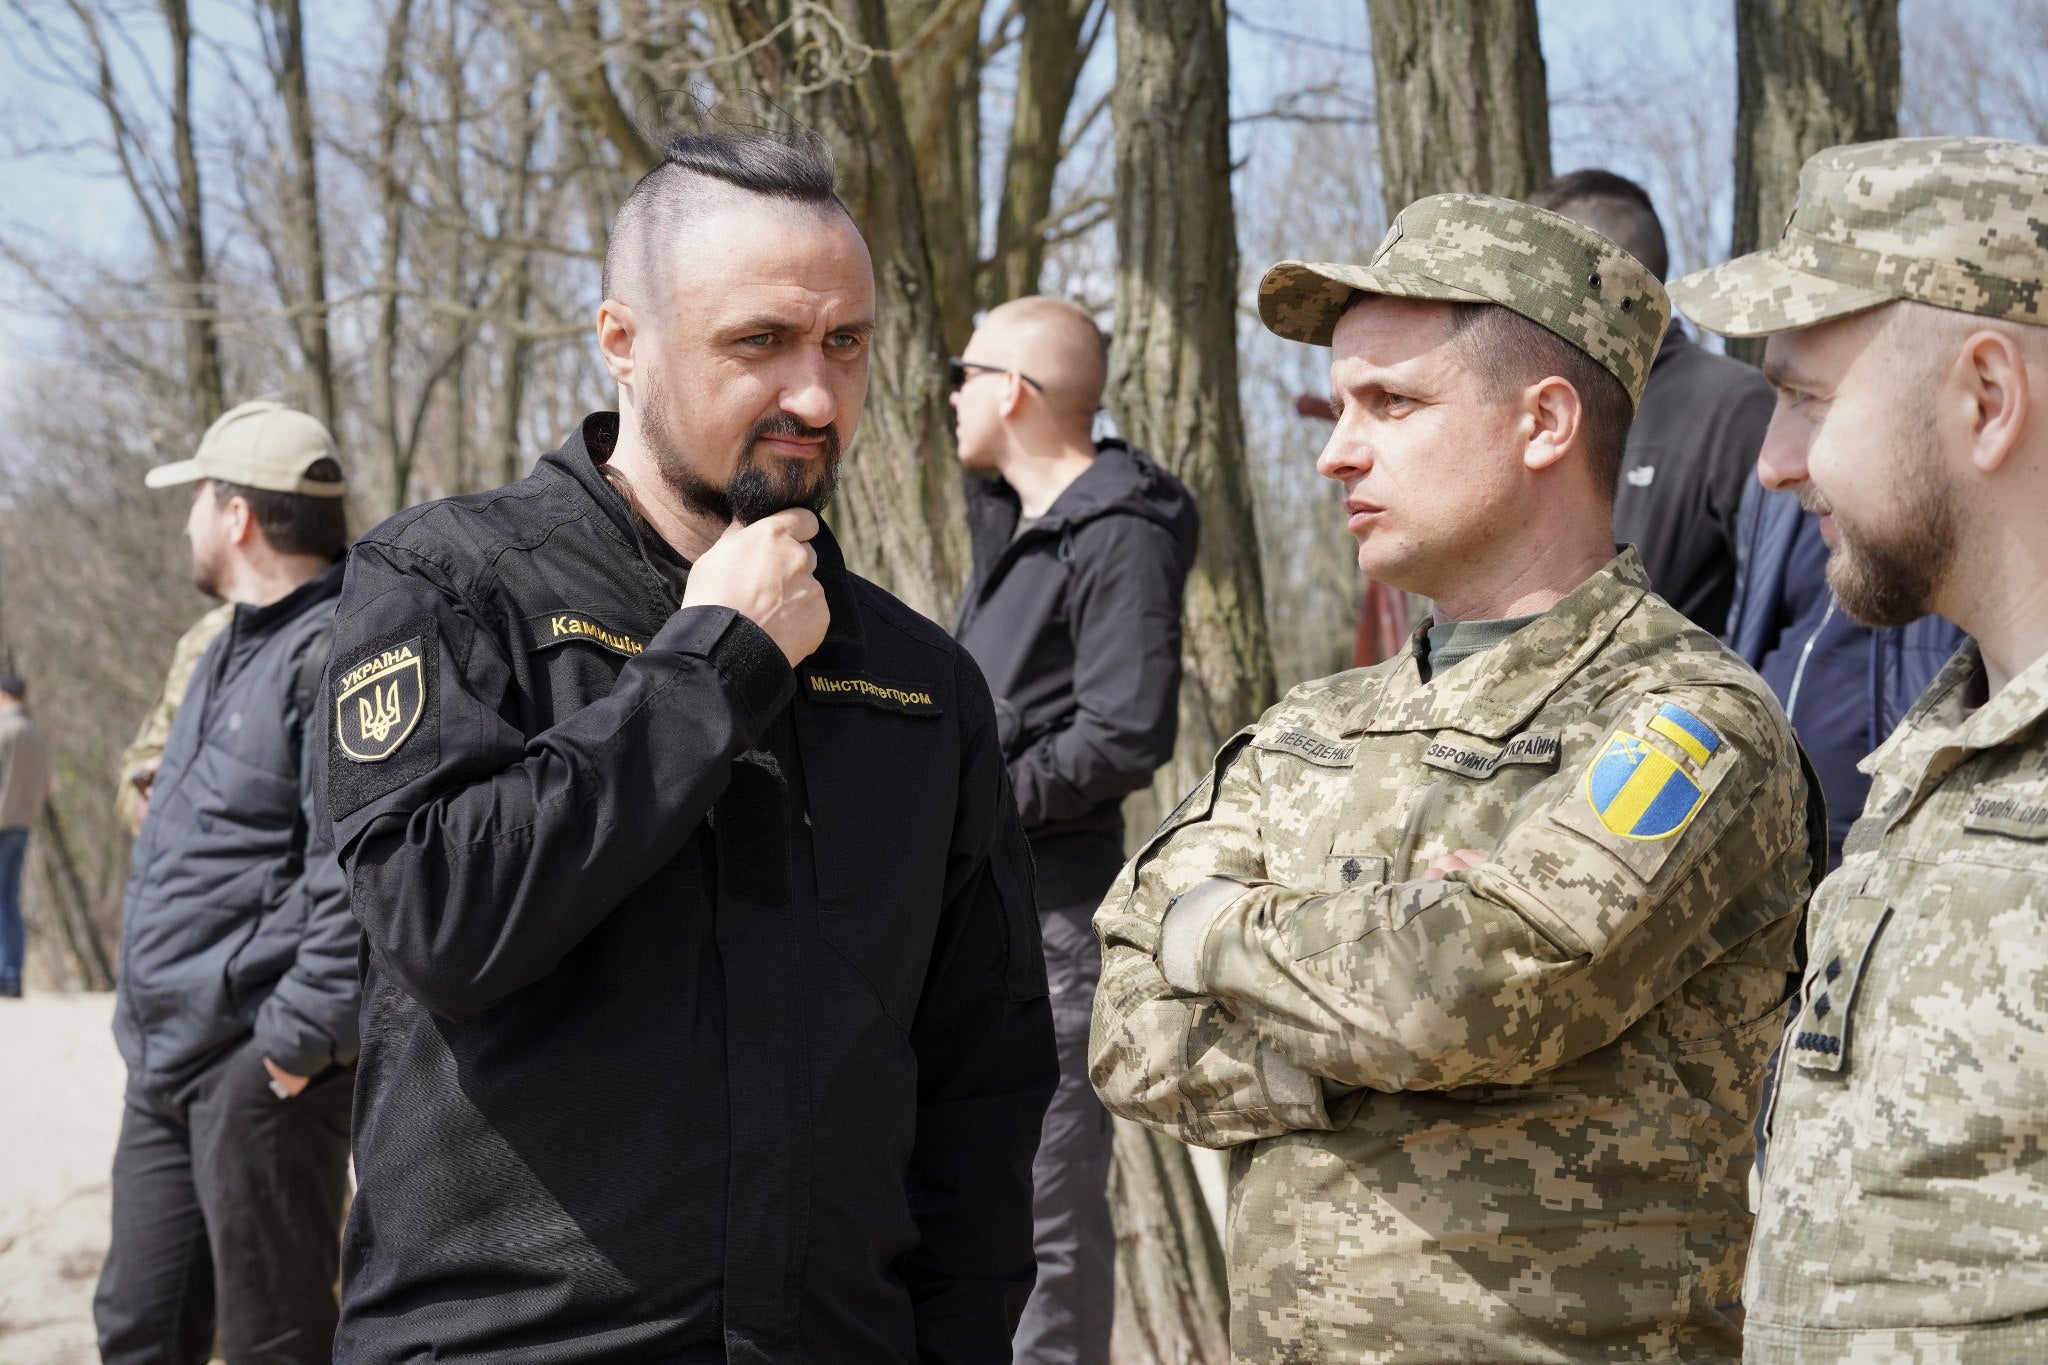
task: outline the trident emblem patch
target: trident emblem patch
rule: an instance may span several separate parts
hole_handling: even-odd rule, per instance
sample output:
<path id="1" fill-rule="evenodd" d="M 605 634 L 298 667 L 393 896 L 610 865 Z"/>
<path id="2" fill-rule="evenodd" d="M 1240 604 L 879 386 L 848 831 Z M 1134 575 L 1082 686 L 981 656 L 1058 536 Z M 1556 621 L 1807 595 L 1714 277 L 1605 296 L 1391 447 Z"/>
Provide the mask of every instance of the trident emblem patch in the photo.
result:
<path id="1" fill-rule="evenodd" d="M 382 652 L 353 666 L 337 678 L 335 730 L 337 743 L 346 757 L 360 763 L 376 763 L 390 757 L 415 729 L 423 709 L 424 681 L 421 672 L 421 641 L 416 639 Z"/>

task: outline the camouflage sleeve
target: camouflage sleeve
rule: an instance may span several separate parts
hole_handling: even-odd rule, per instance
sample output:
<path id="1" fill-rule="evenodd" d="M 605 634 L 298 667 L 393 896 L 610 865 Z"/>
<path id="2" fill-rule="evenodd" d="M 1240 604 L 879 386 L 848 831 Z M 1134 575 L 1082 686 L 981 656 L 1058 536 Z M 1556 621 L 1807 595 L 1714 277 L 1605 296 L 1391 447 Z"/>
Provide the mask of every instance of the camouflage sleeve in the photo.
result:
<path id="1" fill-rule="evenodd" d="M 1112 1112 L 1193 1145 L 1220 1148 L 1299 1129 L 1331 1129 L 1318 1083 L 1259 1039 L 1254 1029 L 1223 1004 L 1169 988 L 1154 959 L 1162 920 L 1175 896 L 1217 874 L 1255 878 L 1263 874 L 1256 777 L 1245 745 L 1249 730 L 1226 745 L 1210 775 L 1188 795 L 1113 885 L 1094 922 L 1103 950 L 1103 971 L 1096 995 L 1089 1054 L 1091 1082 Z"/>
<path id="2" fill-rule="evenodd" d="M 172 724 L 194 672 L 206 650 L 232 619 L 233 604 L 222 603 L 198 619 L 177 642 L 162 690 L 135 735 L 120 757 L 117 774 L 116 810 L 131 836 L 139 832 L 141 813 L 139 795 L 128 778 L 138 766 L 162 754 Z"/>
<path id="3" fill-rule="evenodd" d="M 1796 898 L 1747 892 L 1805 846 L 1805 782 L 1787 732 L 1767 702 L 1741 688 L 1705 685 L 1625 695 L 1593 717 L 1557 773 L 1524 798 L 1485 863 L 1442 879 L 1368 885 L 1332 894 L 1309 894 L 1261 881 L 1251 867 L 1217 868 L 1246 884 L 1200 926 L 1183 984 L 1254 1024 L 1260 1040 L 1305 1072 L 1340 1086 L 1394 1091 L 1524 1083 L 1614 1040 L 1697 971 L 1764 927 L 1798 911 Z"/>

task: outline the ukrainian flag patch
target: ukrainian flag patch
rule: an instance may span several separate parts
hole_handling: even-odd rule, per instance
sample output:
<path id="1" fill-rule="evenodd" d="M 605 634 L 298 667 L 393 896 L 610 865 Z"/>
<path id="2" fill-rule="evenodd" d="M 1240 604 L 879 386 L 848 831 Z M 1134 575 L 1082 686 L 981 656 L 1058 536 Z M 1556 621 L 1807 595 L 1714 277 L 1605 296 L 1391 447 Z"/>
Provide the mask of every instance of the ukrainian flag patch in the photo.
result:
<path id="1" fill-rule="evenodd" d="M 1674 836 L 1688 824 L 1704 801 L 1704 791 L 1679 762 L 1640 736 L 1625 731 L 1614 735 L 1586 772 L 1585 793 L 1602 826 L 1615 836 L 1638 841 L 1656 841 Z M 1681 708 L 1665 706 L 1646 727 L 1661 733 L 1660 721 L 1682 729 L 1677 721 L 1667 721 L 1666 713 L 1674 711 L 1695 726 L 1718 748 L 1719 737 Z M 1696 746 L 1706 755 L 1713 751 L 1690 731 L 1685 731 L 1690 742 L 1679 746 L 1691 756 Z"/>
<path id="2" fill-rule="evenodd" d="M 1647 728 L 1673 742 L 1698 765 L 1704 765 L 1721 744 L 1721 738 L 1711 727 L 1681 706 L 1665 702 L 1647 724 Z"/>

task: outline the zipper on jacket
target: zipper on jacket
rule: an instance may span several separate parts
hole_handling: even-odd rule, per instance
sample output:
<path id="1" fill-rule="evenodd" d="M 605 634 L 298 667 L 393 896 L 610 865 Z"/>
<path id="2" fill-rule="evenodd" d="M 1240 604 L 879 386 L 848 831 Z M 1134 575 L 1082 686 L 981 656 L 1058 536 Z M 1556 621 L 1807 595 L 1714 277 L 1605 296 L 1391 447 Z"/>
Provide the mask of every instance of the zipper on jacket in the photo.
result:
<path id="1" fill-rule="evenodd" d="M 1803 684 L 1804 675 L 1812 653 L 1820 636 L 1831 621 L 1837 607 L 1837 600 L 1830 589 L 1828 603 L 1822 619 L 1802 647 L 1785 703 L 1785 707 L 1788 723 L 1794 721 L 1796 708 Z"/>

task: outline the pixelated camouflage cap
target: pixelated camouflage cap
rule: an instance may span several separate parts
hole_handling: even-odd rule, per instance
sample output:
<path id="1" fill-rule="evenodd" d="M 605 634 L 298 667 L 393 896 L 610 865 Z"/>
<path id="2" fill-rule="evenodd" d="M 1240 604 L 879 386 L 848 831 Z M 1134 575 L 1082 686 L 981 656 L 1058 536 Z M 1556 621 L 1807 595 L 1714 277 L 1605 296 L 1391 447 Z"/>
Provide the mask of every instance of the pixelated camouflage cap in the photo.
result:
<path id="1" fill-rule="evenodd" d="M 1673 298 L 1688 316 L 1709 330 L 1731 336 L 1759 336 L 1804 327 L 1902 299 L 1990 317 L 2043 325 L 2041 290 L 2048 271 L 2048 148 L 1991 138 L 1931 137 L 1883 141 L 1827 148 L 1802 167 L 1793 211 L 1777 245 L 1686 276 L 1671 287 Z"/>
<path id="2" fill-rule="evenodd" d="M 1565 217 L 1515 200 L 1456 192 L 1426 197 L 1404 208 L 1366 265 L 1283 261 L 1266 272 L 1259 289 L 1260 315 L 1276 335 L 1314 345 L 1329 345 L 1339 318 L 1358 293 L 1461 303 L 1492 303 L 1504 306 L 1568 341 L 1617 377 L 1634 403 L 1639 399 L 1671 313 L 1663 285 L 1639 261 L 1604 236 Z"/>

